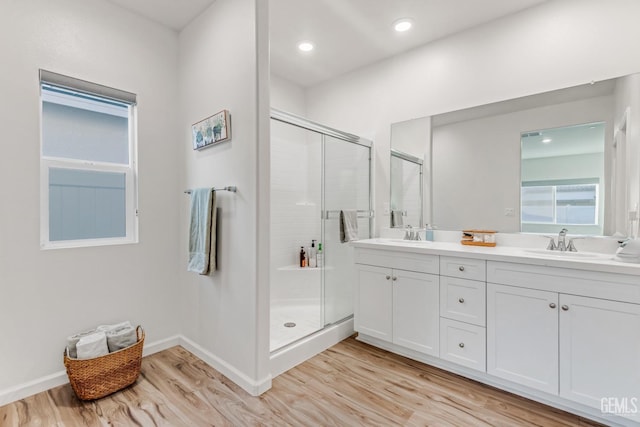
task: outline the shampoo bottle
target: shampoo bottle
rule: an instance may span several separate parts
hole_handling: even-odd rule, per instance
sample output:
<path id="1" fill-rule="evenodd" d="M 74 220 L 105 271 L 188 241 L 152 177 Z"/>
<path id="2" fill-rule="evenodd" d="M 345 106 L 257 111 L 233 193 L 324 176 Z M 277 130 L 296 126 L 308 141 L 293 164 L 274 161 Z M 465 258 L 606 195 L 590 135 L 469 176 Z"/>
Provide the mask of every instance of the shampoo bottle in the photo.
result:
<path id="1" fill-rule="evenodd" d="M 300 256 L 300 267 L 306 267 L 306 254 L 304 250 L 304 247 L 301 247 Z"/>
<path id="2" fill-rule="evenodd" d="M 315 244 L 316 240 L 312 240 L 312 244 L 310 248 L 309 249 L 309 259 L 308 266 L 312 268 L 316 268 L 316 253 Z"/>
<path id="3" fill-rule="evenodd" d="M 323 267 L 323 259 L 324 257 L 322 249 L 322 243 L 319 243 L 318 246 L 318 251 L 316 255 L 316 266 L 319 268 Z"/>

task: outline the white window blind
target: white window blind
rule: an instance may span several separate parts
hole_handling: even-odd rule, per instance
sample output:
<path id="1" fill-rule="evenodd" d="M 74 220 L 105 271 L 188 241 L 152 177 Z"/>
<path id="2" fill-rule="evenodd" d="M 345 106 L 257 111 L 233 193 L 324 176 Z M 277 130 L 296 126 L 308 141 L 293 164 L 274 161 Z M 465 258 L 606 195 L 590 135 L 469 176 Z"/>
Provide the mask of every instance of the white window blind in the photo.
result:
<path id="1" fill-rule="evenodd" d="M 41 241 L 43 248 L 86 246 L 137 242 L 136 175 L 135 94 L 41 70 L 41 198 Z"/>

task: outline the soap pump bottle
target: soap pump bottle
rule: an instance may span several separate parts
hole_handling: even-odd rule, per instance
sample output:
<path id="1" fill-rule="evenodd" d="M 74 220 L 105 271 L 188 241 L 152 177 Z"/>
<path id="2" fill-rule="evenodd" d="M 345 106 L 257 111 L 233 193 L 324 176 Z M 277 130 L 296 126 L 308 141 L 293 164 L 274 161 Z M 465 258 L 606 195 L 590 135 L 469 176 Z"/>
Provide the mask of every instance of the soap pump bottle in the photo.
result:
<path id="1" fill-rule="evenodd" d="M 425 231 L 425 240 L 428 241 L 434 241 L 434 227 L 430 224 L 426 224 Z"/>
<path id="2" fill-rule="evenodd" d="M 318 251 L 316 255 L 316 266 L 319 268 L 323 267 L 324 257 L 324 255 L 322 249 L 322 243 L 319 243 L 318 246 Z"/>
<path id="3" fill-rule="evenodd" d="M 306 254 L 304 250 L 304 247 L 301 246 L 300 257 L 300 267 L 302 268 L 306 267 Z"/>
<path id="4" fill-rule="evenodd" d="M 309 261 L 308 266 L 312 268 L 315 268 L 317 264 L 316 263 L 316 255 L 315 244 L 316 240 L 312 240 L 312 242 L 311 246 L 309 250 Z"/>

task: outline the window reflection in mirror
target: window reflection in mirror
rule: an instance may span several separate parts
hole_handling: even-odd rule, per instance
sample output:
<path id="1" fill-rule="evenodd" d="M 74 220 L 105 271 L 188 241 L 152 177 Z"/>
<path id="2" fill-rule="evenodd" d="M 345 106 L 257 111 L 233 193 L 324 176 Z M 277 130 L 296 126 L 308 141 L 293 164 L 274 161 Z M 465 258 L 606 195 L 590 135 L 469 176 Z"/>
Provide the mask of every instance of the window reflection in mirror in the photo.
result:
<path id="1" fill-rule="evenodd" d="M 402 228 L 408 225 L 415 227 L 420 227 L 422 223 L 422 183 L 423 163 L 421 159 L 400 151 L 391 149 L 390 182 L 391 186 L 390 205 L 390 213 L 391 219 L 390 226 L 393 228 Z"/>
<path id="2" fill-rule="evenodd" d="M 597 122 L 521 133 L 521 230 L 525 232 L 542 232 L 554 233 L 564 227 L 569 229 L 574 233 L 596 235 L 601 235 L 603 230 L 604 210 L 601 200 L 605 179 L 604 172 L 605 122 Z"/>

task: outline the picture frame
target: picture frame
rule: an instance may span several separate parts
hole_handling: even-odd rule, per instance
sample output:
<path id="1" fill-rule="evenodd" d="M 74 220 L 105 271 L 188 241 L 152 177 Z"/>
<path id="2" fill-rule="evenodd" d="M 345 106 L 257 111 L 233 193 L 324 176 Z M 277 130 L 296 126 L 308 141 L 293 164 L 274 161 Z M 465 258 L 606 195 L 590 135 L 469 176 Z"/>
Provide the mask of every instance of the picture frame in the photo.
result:
<path id="1" fill-rule="evenodd" d="M 222 110 L 192 125 L 192 144 L 194 150 L 198 150 L 223 142 L 230 140 L 231 136 L 230 115 L 228 110 Z"/>

